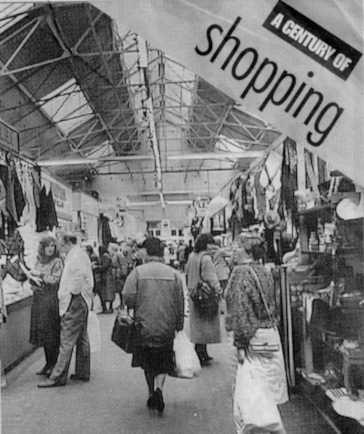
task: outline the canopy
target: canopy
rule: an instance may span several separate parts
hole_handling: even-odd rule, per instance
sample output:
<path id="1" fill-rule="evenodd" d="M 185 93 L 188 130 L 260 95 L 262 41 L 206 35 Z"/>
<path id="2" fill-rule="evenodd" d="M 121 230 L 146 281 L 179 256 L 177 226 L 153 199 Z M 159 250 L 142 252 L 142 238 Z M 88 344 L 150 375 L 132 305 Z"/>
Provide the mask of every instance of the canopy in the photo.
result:
<path id="1" fill-rule="evenodd" d="M 321 157 L 359 184 L 364 185 L 363 121 L 363 61 L 362 56 L 363 38 L 362 33 L 363 14 L 361 1 L 319 0 L 311 2 L 289 0 L 285 3 L 280 1 L 260 0 L 258 8 L 256 0 L 189 0 L 124 0 L 120 2 L 115 1 L 93 2 L 117 21 L 121 30 L 131 28 L 159 49 L 164 51 L 242 105 L 243 109 L 271 123 L 277 128 Z"/>

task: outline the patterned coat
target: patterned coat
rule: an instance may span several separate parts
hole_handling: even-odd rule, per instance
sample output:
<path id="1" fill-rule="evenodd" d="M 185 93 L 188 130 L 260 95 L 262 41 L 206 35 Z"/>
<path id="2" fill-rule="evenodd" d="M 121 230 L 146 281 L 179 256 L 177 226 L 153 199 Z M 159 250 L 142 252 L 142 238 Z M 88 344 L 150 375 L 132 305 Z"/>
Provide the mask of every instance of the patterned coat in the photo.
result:
<path id="1" fill-rule="evenodd" d="M 274 303 L 274 283 L 272 275 L 263 265 L 255 264 L 239 265 L 234 268 L 230 277 L 225 294 L 227 307 L 226 326 L 226 330 L 234 332 L 234 345 L 238 348 L 247 348 L 251 339 L 259 328 L 265 328 L 270 326 L 271 322 L 265 307 L 258 287 L 252 269 L 254 269 L 260 281 L 270 313 L 272 318 L 275 318 Z"/>

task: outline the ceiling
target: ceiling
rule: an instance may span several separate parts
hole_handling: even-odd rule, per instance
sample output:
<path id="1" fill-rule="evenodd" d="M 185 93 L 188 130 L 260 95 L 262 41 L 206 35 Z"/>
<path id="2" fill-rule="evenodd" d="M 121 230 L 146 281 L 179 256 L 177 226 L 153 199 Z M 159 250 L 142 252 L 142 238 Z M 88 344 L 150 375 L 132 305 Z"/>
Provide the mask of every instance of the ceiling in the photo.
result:
<path id="1" fill-rule="evenodd" d="M 248 114 L 229 97 L 132 32 L 121 35 L 111 18 L 89 3 L 17 3 L 0 5 L 0 118 L 12 125 L 20 132 L 21 154 L 38 162 L 56 161 L 52 170 L 58 175 L 72 181 L 116 171 L 129 174 L 155 172 L 161 179 L 158 189 L 161 190 L 163 173 L 172 170 L 187 173 L 192 170 L 203 170 L 209 168 L 208 155 L 219 153 L 221 170 L 237 168 L 244 171 L 261 151 L 265 150 L 281 135 L 271 126 Z"/>

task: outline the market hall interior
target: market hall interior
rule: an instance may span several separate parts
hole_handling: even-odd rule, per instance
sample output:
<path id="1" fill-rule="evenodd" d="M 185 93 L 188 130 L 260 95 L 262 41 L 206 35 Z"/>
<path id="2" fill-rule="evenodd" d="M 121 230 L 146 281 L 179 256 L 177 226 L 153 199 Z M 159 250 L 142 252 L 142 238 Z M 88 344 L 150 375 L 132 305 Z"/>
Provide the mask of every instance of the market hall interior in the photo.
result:
<path id="1" fill-rule="evenodd" d="M 353 0 L 351 7 L 336 4 L 316 14 L 307 6 L 266 0 L 260 11 L 248 0 L 237 16 L 233 1 L 222 10 L 215 2 L 171 0 L 170 6 L 158 2 L 148 7 L 140 1 L 125 0 L 120 6 L 115 2 L 0 2 L 0 312 L 1 423 L 5 433 L 36 432 L 39 427 L 52 426 L 51 432 L 223 432 L 246 431 L 246 423 L 271 425 L 247 402 L 242 377 L 250 368 L 256 374 L 254 391 L 269 390 L 267 360 L 278 361 L 288 399 L 264 401 L 279 433 L 364 433 L 364 273 L 364 181 L 359 168 L 363 153 L 356 137 L 347 134 L 345 145 L 338 143 L 363 112 L 359 97 L 348 106 L 347 97 L 354 95 L 363 63 L 356 25 L 363 8 Z M 125 320 L 128 289 L 140 271 L 163 261 L 176 275 L 176 292 L 183 285 L 185 312 L 183 331 L 176 326 L 174 344 L 169 342 L 174 368 L 155 374 L 155 389 L 148 398 L 142 370 L 132 369 L 140 353 L 129 355 L 111 341 L 113 330 Z M 83 377 L 67 368 L 61 382 L 55 379 L 60 360 L 64 360 L 65 336 L 70 332 L 63 320 L 75 298 L 87 313 L 82 334 L 90 340 L 91 371 Z M 93 284 L 70 293 L 63 311 L 65 275 L 72 268 L 70 250 L 87 268 Z M 195 294 L 205 283 L 217 311 L 209 321 Z M 148 240 L 160 239 L 163 255 L 148 254 Z M 193 264 L 199 256 L 198 285 L 190 286 Z M 255 342 L 265 330 L 275 331 L 261 349 Z M 243 287 L 235 283 L 248 266 L 250 271 Z M 289 18 L 307 39 L 295 39 Z M 182 359 L 176 347 L 181 335 L 185 346 Z M 79 356 L 82 338 L 74 341 Z M 156 379 L 168 372 L 166 384 Z M 311 49 L 315 40 L 321 44 L 316 51 Z M 184 28 L 184 38 L 175 37 Z M 245 311 L 237 305 L 244 299 Z M 327 55 L 318 55 L 327 46 Z"/>

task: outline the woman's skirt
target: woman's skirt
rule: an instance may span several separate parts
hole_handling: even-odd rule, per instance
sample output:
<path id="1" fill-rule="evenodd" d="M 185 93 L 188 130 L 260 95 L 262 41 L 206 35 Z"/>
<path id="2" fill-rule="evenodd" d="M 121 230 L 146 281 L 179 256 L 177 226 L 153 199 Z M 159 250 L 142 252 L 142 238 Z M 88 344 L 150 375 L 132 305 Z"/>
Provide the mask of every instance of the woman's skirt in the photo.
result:
<path id="1" fill-rule="evenodd" d="M 47 292 L 47 288 L 42 291 L 34 292 L 31 310 L 30 339 L 30 343 L 36 346 L 53 345 L 59 344 L 60 336 L 60 322 L 58 302 L 57 294 L 55 293 Z"/>
<path id="2" fill-rule="evenodd" d="M 132 359 L 132 367 L 140 367 L 147 372 L 154 375 L 165 374 L 170 374 L 174 372 L 175 365 L 174 356 L 173 346 L 173 342 L 167 346 L 161 347 L 139 347 L 134 351 Z"/>

